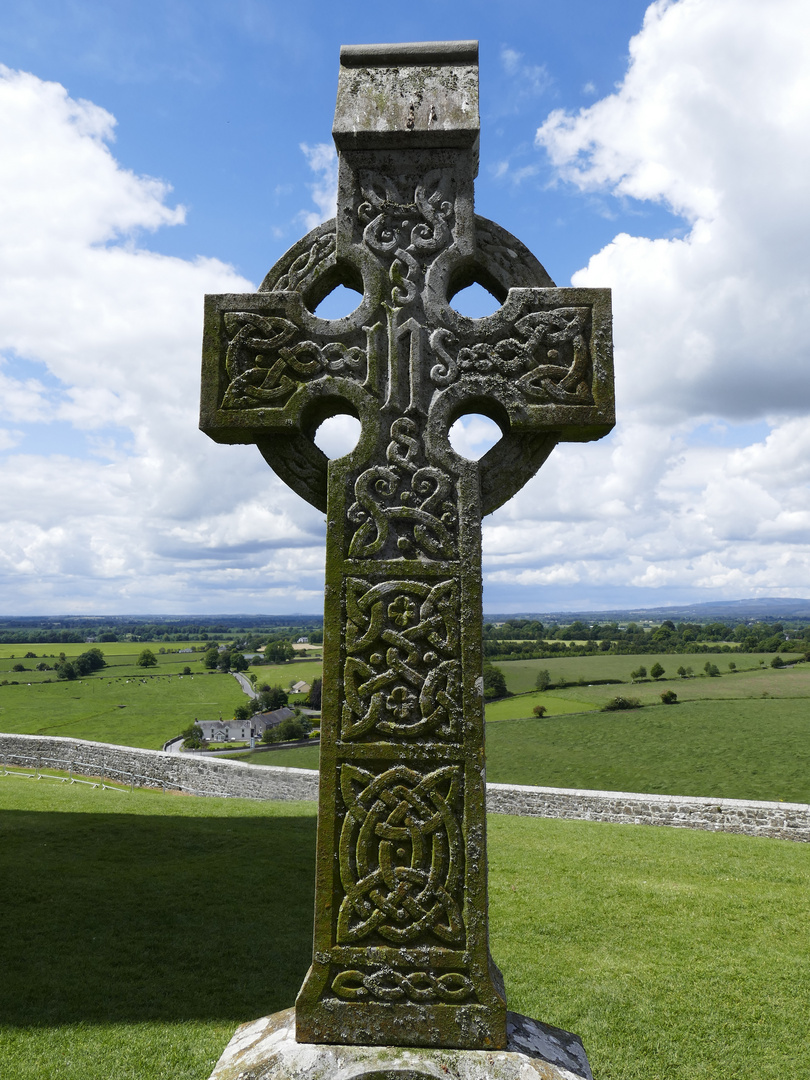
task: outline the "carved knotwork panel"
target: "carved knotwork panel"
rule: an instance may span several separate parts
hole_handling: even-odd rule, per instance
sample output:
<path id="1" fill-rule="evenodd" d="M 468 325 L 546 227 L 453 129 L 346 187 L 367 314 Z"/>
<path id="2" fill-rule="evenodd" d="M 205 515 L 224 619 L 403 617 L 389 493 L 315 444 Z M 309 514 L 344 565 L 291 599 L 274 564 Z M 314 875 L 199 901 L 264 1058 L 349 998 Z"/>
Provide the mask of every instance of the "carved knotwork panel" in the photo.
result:
<path id="1" fill-rule="evenodd" d="M 346 1001 L 373 1001 L 459 1004 L 475 999 L 474 987 L 467 974 L 461 971 L 440 971 L 412 969 L 402 971 L 392 966 L 363 966 L 341 970 L 333 979 L 331 987 L 337 997 Z"/>
<path id="2" fill-rule="evenodd" d="M 345 812 L 339 845 L 340 878 L 344 893 L 337 917 L 336 945 L 375 944 L 463 946 L 466 939 L 463 912 L 464 851 L 462 835 L 462 768 L 452 764 L 423 774 L 401 764 L 376 774 L 367 769 L 347 763 L 340 766 L 340 790 Z"/>
<path id="3" fill-rule="evenodd" d="M 356 214 L 363 227 L 362 241 L 364 246 L 387 269 L 393 306 L 404 307 L 417 297 L 425 268 L 452 240 L 452 229 L 455 213 L 455 184 L 449 170 L 435 169 L 423 176 L 389 175 L 379 171 L 359 170 L 361 200 Z"/>
<path id="4" fill-rule="evenodd" d="M 446 560 L 457 558 L 458 522 L 458 495 L 455 480 L 444 470 L 426 461 L 421 433 L 416 422 L 408 417 L 398 417 L 391 425 L 385 465 L 376 465 L 361 473 L 354 485 L 355 500 L 348 509 L 348 520 L 356 527 L 349 544 L 349 558 L 404 558 L 423 557 Z"/>
<path id="5" fill-rule="evenodd" d="M 302 383 L 330 375 L 350 376 L 361 382 L 366 377 L 367 355 L 365 349 L 333 340 L 322 341 L 308 340 L 304 331 L 290 320 L 279 316 L 266 316 L 248 312 L 230 312 L 223 315 L 228 341 L 225 365 L 229 380 L 222 402 L 222 409 L 238 409 L 256 407 L 282 407 Z"/>
<path id="6" fill-rule="evenodd" d="M 341 739 L 348 741 L 369 737 L 414 741 L 426 738 L 455 741 L 460 738 L 462 715 L 461 667 L 459 639 L 459 582 L 454 578 L 436 583 L 402 580 L 385 581 L 372 585 L 362 578 L 347 577 L 343 678 L 344 703 L 341 720 Z"/>
<path id="7" fill-rule="evenodd" d="M 430 345 L 439 362 L 431 368 L 430 378 L 437 387 L 445 387 L 469 376 L 497 376 L 521 391 L 528 402 L 573 405 L 594 405 L 594 398 L 591 386 L 593 373 L 589 344 L 591 329 L 591 308 L 584 307 L 562 307 L 530 312 L 489 340 L 479 341 L 470 346 L 460 345 L 459 339 L 448 329 L 438 328 L 431 334 Z"/>

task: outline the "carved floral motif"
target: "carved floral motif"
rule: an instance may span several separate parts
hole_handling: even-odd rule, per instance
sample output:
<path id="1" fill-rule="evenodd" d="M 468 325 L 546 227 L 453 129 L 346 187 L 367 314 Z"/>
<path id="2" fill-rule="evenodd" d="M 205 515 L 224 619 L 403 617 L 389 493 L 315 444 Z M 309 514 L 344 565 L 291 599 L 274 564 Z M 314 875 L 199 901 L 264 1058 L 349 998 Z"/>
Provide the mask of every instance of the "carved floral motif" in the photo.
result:
<path id="1" fill-rule="evenodd" d="M 453 764 L 422 774 L 400 764 L 377 775 L 355 765 L 345 764 L 340 767 L 340 788 L 346 812 L 339 843 L 340 878 L 345 893 L 337 917 L 336 944 L 351 945 L 371 938 L 399 944 L 413 943 L 463 945 L 465 936 L 462 907 L 464 849 L 458 811 L 461 797 L 462 767 Z"/>
<path id="2" fill-rule="evenodd" d="M 344 686 L 341 738 L 350 741 L 372 732 L 378 737 L 414 740 L 427 736 L 451 740 L 459 739 L 462 714 L 458 584 L 453 578 L 436 584 L 416 581 L 387 580 L 372 586 L 362 579 L 349 577 L 346 583 L 346 604 Z"/>

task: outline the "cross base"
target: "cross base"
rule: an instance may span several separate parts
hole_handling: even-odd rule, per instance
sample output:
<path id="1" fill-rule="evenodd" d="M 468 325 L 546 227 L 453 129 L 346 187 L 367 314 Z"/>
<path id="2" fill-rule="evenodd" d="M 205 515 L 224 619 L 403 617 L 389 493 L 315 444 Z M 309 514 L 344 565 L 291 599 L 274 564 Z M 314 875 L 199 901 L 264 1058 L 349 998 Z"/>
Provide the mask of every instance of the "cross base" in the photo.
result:
<path id="1" fill-rule="evenodd" d="M 353 1046 L 295 1042 L 295 1009 L 288 1009 L 239 1027 L 215 1067 L 209 1080 L 593 1080 L 584 1047 L 578 1036 L 511 1012 L 507 1014 L 507 1049 L 498 1051 L 406 1048 L 387 1046 Z"/>

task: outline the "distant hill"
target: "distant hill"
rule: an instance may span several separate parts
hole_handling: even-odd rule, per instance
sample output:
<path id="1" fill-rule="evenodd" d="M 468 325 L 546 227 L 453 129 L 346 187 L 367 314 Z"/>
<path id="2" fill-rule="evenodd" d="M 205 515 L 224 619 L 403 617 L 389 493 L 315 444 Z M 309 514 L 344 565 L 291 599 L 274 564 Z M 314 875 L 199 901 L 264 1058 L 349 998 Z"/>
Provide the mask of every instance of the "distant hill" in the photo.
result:
<path id="1" fill-rule="evenodd" d="M 669 619 L 675 622 L 693 621 L 703 623 L 715 620 L 725 622 L 800 620 L 810 620 L 810 599 L 798 598 L 757 598 L 751 599 L 706 602 L 679 606 L 617 609 L 606 611 L 582 611 L 513 613 L 501 615 L 486 613 L 484 618 L 487 622 L 518 618 L 538 619 L 544 622 L 570 623 L 577 619 L 603 622 L 610 621 L 620 622 L 649 620 L 658 621 Z"/>

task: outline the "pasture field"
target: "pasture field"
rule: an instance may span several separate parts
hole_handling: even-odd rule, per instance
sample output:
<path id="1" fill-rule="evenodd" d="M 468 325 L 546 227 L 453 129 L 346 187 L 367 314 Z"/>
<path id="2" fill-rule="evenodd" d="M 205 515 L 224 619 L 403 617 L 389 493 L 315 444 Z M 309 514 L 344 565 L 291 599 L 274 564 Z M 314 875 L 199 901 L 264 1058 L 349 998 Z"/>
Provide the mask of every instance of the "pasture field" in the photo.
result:
<path id="1" fill-rule="evenodd" d="M 287 690 L 293 682 L 304 681 L 311 684 L 314 678 L 322 678 L 322 661 L 318 660 L 293 660 L 282 663 L 263 665 L 252 665 L 247 672 L 256 674 L 258 683 L 267 683 L 272 686 L 278 685 Z"/>
<path id="2" fill-rule="evenodd" d="M 514 693 L 523 693 L 534 689 L 537 672 L 542 669 L 548 670 L 554 684 L 563 680 L 569 683 L 577 683 L 580 678 L 586 683 L 602 679 L 614 679 L 630 683 L 632 671 L 643 665 L 648 671 L 657 661 L 665 670 L 665 678 L 678 679 L 676 672 L 678 667 L 692 667 L 696 676 L 701 674 L 707 660 L 717 665 L 722 673 L 728 672 L 728 662 L 736 663 L 738 670 L 753 669 L 769 665 L 772 654 L 735 652 L 728 654 L 665 654 L 611 655 L 598 653 L 588 656 L 498 661 L 494 664 L 504 672 L 508 689 Z"/>
<path id="3" fill-rule="evenodd" d="M 636 685 L 631 689 L 611 685 L 523 695 L 488 704 L 486 733 L 487 779 L 492 782 L 589 789 L 810 803 L 810 664 L 791 669 L 766 670 L 731 676 Z M 317 769 L 318 747 L 283 750 L 270 755 L 246 755 L 244 759 L 260 764 Z M 648 701 L 648 708 L 602 713 L 598 707 L 619 691 Z M 672 686 L 685 701 L 667 706 L 660 704 L 660 690 Z M 531 717 L 531 706 L 537 702 L 555 707 L 542 719 Z"/>
<path id="4" fill-rule="evenodd" d="M 41 672 L 36 670 L 36 665 L 43 661 L 51 667 L 57 662 L 60 652 L 64 652 L 68 661 L 91 648 L 97 647 L 102 651 L 107 666 L 99 673 L 100 677 L 143 675 L 144 673 L 181 674 L 185 666 L 189 666 L 193 672 L 204 671 L 201 660 L 204 654 L 199 652 L 192 654 L 158 653 L 160 646 L 156 643 L 131 643 L 115 642 L 96 645 L 83 644 L 49 645 L 22 645 L 2 646 L 3 652 L 0 656 L 0 678 L 23 683 L 36 683 L 57 679 L 54 670 Z M 157 661 L 157 666 L 147 669 L 136 666 L 137 658 L 145 648 L 151 649 Z M 25 672 L 14 672 L 11 667 L 21 663 L 25 668 Z M 25 658 L 25 652 L 36 652 L 36 658 Z M 183 643 L 177 643 L 177 647 L 185 647 Z"/>
<path id="5" fill-rule="evenodd" d="M 485 716 L 487 722 L 525 718 L 533 716 L 533 708 L 537 705 L 544 705 L 549 716 L 598 709 L 597 705 L 572 698 L 562 697 L 553 692 L 536 692 L 498 700 L 485 704 Z"/>
<path id="6" fill-rule="evenodd" d="M 136 656 L 143 648 L 149 648 L 157 655 L 159 647 L 177 649 L 193 647 L 207 647 L 208 643 L 195 640 L 172 642 L 168 646 L 163 642 L 135 642 L 129 641 L 82 643 L 22 643 L 0 644 L 0 662 L 13 656 L 20 660 L 29 651 L 36 653 L 38 658 L 53 656 L 58 657 L 60 652 L 64 652 L 67 658 L 75 657 L 91 648 L 99 647 L 109 662 L 109 658 L 129 654 Z"/>
<path id="7" fill-rule="evenodd" d="M 320 749 L 319 745 L 315 745 L 271 751 L 248 751 L 244 754 L 234 755 L 234 759 L 260 765 L 309 769 L 317 769 L 319 765 L 319 757 Z"/>
<path id="8" fill-rule="evenodd" d="M 810 703 L 806 698 L 786 699 L 699 701 L 620 712 L 602 712 L 486 724 L 487 779 L 492 782 L 647 793 L 810 803 Z"/>
<path id="9" fill-rule="evenodd" d="M 181 797 L 145 791 L 110 791 L 0 775 L 0 901 L 8 941 L 0 990 L 0 1075 L 18 1080 L 164 1080 L 205 1080 L 238 1023 L 290 1006 L 310 961 L 315 851 L 315 804 Z M 810 862 L 807 845 L 709 832 L 495 816 L 489 818 L 489 885 L 492 952 L 504 972 L 511 1008 L 580 1034 L 599 1080 L 775 1080 L 806 1075 L 810 1046 L 806 1014 L 806 958 L 810 949 Z M 219 916 L 244 910 L 245 896 L 251 899 L 246 920 Z"/>
<path id="10" fill-rule="evenodd" d="M 153 674 L 157 669 L 136 669 L 133 676 L 113 676 L 110 669 L 75 681 L 56 681 L 46 684 L 0 686 L 0 731 L 28 734 L 57 735 L 159 750 L 164 742 L 177 735 L 197 719 L 216 719 L 221 711 L 224 716 L 232 716 L 235 706 L 247 700 L 232 674 L 206 673 L 168 677 Z"/>

